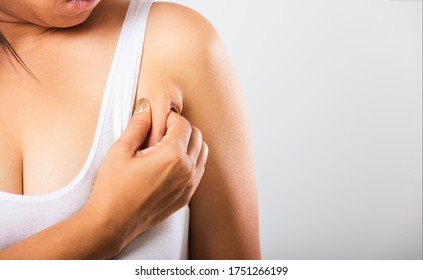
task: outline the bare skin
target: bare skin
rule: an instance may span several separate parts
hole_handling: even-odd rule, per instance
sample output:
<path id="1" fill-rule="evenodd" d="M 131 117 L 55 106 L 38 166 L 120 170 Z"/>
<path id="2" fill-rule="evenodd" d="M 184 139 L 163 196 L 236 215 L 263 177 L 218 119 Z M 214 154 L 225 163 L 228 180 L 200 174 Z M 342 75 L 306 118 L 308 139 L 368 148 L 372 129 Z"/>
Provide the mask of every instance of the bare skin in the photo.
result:
<path id="1" fill-rule="evenodd" d="M 201 130 L 203 139 L 210 146 L 207 167 L 200 184 L 190 202 L 191 213 L 190 224 L 190 259 L 251 259 L 260 258 L 258 231 L 257 203 L 249 131 L 241 93 L 236 78 L 218 35 L 209 23 L 194 11 L 175 4 L 165 3 L 155 3 L 151 10 L 148 23 L 137 95 L 137 100 L 143 97 L 150 101 L 152 116 L 151 132 L 143 147 L 152 146 L 161 140 L 166 131 L 170 107 L 174 107 L 195 126 Z M 25 24 L 1 23 L 6 35 L 40 82 L 33 79 L 22 70 L 13 68 L 4 56 L 0 58 L 0 107 L 0 190 L 17 194 L 33 195 L 46 193 L 57 190 L 75 177 L 84 163 L 92 143 L 105 83 L 128 2 L 103 0 L 92 13 L 88 19 L 78 26 L 64 29 L 54 29 Z"/>

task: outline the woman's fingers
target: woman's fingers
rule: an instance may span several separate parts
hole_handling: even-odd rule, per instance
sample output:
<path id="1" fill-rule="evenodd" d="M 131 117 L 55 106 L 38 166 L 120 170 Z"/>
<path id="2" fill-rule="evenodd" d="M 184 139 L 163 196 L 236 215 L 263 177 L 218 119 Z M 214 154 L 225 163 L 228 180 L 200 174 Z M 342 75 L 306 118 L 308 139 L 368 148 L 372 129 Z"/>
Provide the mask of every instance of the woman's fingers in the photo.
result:
<path id="1" fill-rule="evenodd" d="M 192 131 L 191 136 L 187 150 L 188 155 L 192 158 L 193 162 L 196 163 L 197 161 L 198 156 L 200 153 L 202 146 L 203 141 L 202 140 L 202 135 L 199 129 L 195 127 L 192 127 Z"/>
<path id="2" fill-rule="evenodd" d="M 208 146 L 205 142 L 202 142 L 201 149 L 201 150 L 197 159 L 196 164 L 196 168 L 199 169 L 203 168 L 205 166 L 208 156 L 209 151 Z"/>
<path id="3" fill-rule="evenodd" d="M 135 109 L 134 114 L 127 127 L 118 140 L 126 146 L 132 154 L 132 155 L 136 153 L 138 149 L 142 144 L 147 136 L 151 126 L 151 111 L 149 103 L 147 99 L 143 98 L 137 101 Z"/>
<path id="4" fill-rule="evenodd" d="M 208 152 L 207 145 L 205 148 L 205 144 L 202 140 L 202 135 L 199 129 L 191 126 L 189 122 L 184 117 L 172 111 L 168 114 L 167 129 L 165 134 L 161 141 L 152 146 L 142 150 L 138 150 L 137 155 L 140 156 L 146 155 L 158 149 L 167 155 L 167 157 L 174 153 L 177 155 L 181 156 L 185 154 L 189 156 L 194 164 L 193 166 L 204 166 Z M 167 146 L 167 149 L 159 149 L 160 146 Z"/>
<path id="5" fill-rule="evenodd" d="M 182 151 L 186 152 L 191 137 L 192 129 L 190 124 L 184 117 L 172 111 L 169 114 L 167 122 L 167 130 L 165 135 L 161 141 L 162 144 L 167 144 L 176 143 L 181 150 Z"/>
<path id="6" fill-rule="evenodd" d="M 202 135 L 201 131 L 196 127 L 192 127 L 188 121 L 183 117 L 175 112 L 171 111 L 168 118 L 167 125 L 167 130 L 165 135 L 161 141 L 155 146 L 166 145 L 172 150 L 177 147 L 179 156 L 186 154 L 189 156 L 194 164 L 193 165 L 196 169 L 203 168 L 206 162 L 208 155 L 208 148 L 207 143 L 203 142 Z M 169 155 L 169 149 L 165 152 Z"/>

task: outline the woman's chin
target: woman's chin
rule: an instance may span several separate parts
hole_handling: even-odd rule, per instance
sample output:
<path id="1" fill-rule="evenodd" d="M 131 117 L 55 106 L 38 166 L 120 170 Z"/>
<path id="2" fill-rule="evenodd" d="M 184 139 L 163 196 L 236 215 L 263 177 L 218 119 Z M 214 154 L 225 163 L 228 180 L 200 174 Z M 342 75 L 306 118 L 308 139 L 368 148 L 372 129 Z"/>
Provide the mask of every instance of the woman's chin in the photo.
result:
<path id="1" fill-rule="evenodd" d="M 75 26 L 80 24 L 87 20 L 90 15 L 94 9 L 101 0 L 68 0 L 65 4 L 60 5 L 56 10 L 55 20 L 49 24 L 48 23 L 49 27 L 65 28 Z"/>

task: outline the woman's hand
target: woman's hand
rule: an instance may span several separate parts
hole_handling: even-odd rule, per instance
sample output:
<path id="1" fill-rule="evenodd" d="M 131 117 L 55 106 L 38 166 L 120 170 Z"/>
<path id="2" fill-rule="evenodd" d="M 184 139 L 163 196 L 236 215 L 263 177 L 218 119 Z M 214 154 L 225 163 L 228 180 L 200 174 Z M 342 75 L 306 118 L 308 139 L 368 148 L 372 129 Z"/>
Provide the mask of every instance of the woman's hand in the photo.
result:
<path id="1" fill-rule="evenodd" d="M 141 99 L 137 104 L 136 112 L 123 134 L 111 148 L 98 171 L 94 182 L 92 194 L 84 208 L 95 215 L 105 224 L 104 230 L 108 232 L 117 253 L 138 235 L 164 220 L 189 202 L 199 183 L 203 174 L 208 153 L 208 147 L 202 140 L 201 132 L 190 124 L 185 118 L 172 111 L 169 114 L 167 122 L 167 132 L 161 141 L 155 145 L 143 150 L 139 150 L 149 131 L 151 123 L 151 111 L 147 99 Z"/>

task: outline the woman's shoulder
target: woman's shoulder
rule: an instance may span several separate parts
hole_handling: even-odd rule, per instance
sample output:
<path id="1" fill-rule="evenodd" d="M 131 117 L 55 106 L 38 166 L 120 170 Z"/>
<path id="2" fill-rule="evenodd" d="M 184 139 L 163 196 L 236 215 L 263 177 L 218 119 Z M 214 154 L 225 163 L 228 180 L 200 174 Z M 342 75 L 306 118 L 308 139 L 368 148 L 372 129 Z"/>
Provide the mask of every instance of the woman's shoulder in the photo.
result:
<path id="1" fill-rule="evenodd" d="M 224 48 L 215 29 L 209 21 L 197 11 L 179 4 L 167 2 L 154 2 L 151 7 L 148 17 L 144 46 L 143 64 L 154 64 L 154 69 L 159 69 L 170 77 L 167 78 L 183 79 L 193 77 L 199 67 L 203 67 L 205 62 L 213 60 L 212 55 L 218 51 Z M 83 30 L 100 30 L 109 34 L 115 34 L 120 28 L 124 18 L 130 1 L 143 1 L 141 0 L 103 0 L 100 4 L 97 10 L 86 24 L 90 27 L 95 26 L 95 28 L 86 28 Z M 182 72 L 181 65 L 185 65 Z"/>
<path id="2" fill-rule="evenodd" d="M 189 39 L 198 39 L 203 38 L 214 33 L 215 31 L 209 21 L 202 15 L 198 12 L 188 7 L 179 4 L 167 2 L 155 2 L 152 6 L 149 17 L 149 21 L 154 21 L 155 28 L 160 28 L 161 31 L 167 33 L 167 35 L 174 35 L 169 38 L 174 39 L 180 37 L 181 35 L 186 36 L 190 36 Z M 191 36 L 196 35 L 195 38 Z"/>
<path id="3" fill-rule="evenodd" d="M 148 17 L 148 32 L 150 37 L 161 44 L 161 50 L 171 47 L 172 48 L 182 47 L 183 50 L 189 47 L 197 47 L 207 42 L 212 36 L 216 34 L 215 30 L 208 20 L 198 12 L 188 7 L 179 4 L 168 2 L 153 2 Z M 144 1 L 142 0 L 103 0 L 93 12 L 89 19 L 83 23 L 84 27 L 98 27 L 106 25 L 113 25 L 120 29 L 120 25 L 115 23 L 122 21 L 125 16 L 128 6 L 131 1 Z"/>
<path id="4" fill-rule="evenodd" d="M 180 4 L 165 2 L 157 2 L 152 5 L 149 16 L 145 44 L 154 50 L 154 56 L 161 60 L 162 65 L 166 67 L 167 73 L 179 76 L 178 78 L 183 78 L 192 77 L 193 73 L 197 73 L 198 69 L 211 57 L 212 51 L 222 47 L 219 37 L 215 29 L 209 21 L 202 15 L 196 11 Z M 183 70 L 180 68 L 183 64 Z M 181 76 L 185 73 L 185 77 Z"/>

